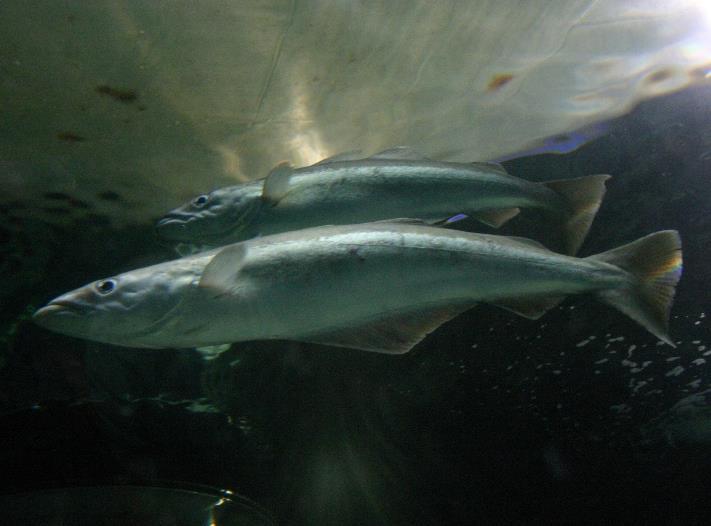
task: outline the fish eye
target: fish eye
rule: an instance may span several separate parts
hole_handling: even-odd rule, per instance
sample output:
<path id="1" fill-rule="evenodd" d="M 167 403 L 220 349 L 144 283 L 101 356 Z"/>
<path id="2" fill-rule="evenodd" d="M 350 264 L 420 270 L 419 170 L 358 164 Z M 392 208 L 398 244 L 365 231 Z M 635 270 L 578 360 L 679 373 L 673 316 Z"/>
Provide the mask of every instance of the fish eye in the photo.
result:
<path id="1" fill-rule="evenodd" d="M 201 207 L 208 203 L 209 199 L 209 195 L 205 194 L 202 194 L 195 198 L 192 202 L 193 205 L 197 207 Z"/>
<path id="2" fill-rule="evenodd" d="M 111 293 L 115 289 L 116 285 L 116 281 L 112 279 L 108 279 L 100 281 L 96 284 L 96 288 L 99 293 L 105 295 Z"/>

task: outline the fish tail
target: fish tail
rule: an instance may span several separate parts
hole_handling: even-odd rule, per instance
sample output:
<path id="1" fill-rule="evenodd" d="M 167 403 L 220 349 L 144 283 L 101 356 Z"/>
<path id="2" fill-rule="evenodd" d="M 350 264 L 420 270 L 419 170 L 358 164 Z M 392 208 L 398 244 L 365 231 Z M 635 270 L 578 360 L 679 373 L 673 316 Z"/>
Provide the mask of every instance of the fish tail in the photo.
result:
<path id="1" fill-rule="evenodd" d="M 558 180 L 545 182 L 544 185 L 558 194 L 565 200 L 568 210 L 563 222 L 561 235 L 562 241 L 562 252 L 568 255 L 575 255 L 585 239 L 605 194 L 605 183 L 612 176 L 601 174 L 570 179 Z"/>
<path id="2" fill-rule="evenodd" d="M 629 287 L 604 291 L 597 294 L 599 298 L 632 318 L 664 342 L 674 346 L 668 332 L 670 310 L 672 305 L 676 287 L 682 272 L 682 258 L 681 241 L 677 231 L 669 230 L 654 233 L 622 246 L 585 259 L 601 261 L 614 265 L 632 274 L 632 281 Z"/>

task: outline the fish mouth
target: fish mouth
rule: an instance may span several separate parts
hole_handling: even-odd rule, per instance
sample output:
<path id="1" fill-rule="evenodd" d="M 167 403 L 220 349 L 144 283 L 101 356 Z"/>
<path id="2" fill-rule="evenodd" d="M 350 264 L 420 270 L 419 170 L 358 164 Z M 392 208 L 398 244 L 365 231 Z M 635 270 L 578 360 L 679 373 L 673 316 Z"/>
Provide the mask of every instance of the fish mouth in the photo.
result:
<path id="1" fill-rule="evenodd" d="M 211 241 L 220 240 L 233 230 L 241 230 L 240 225 L 233 225 L 229 224 L 223 229 L 216 231 L 208 229 L 195 230 L 194 225 L 188 228 L 189 224 L 199 220 L 194 216 L 185 217 L 184 215 L 168 215 L 159 220 L 154 227 L 159 237 L 169 241 L 193 242 L 197 234 L 200 233 L 200 240 L 209 246 Z M 205 222 L 197 222 L 198 226 L 205 226 Z"/>
<path id="2" fill-rule="evenodd" d="M 184 215 L 180 214 L 168 214 L 163 217 L 157 222 L 157 226 L 168 224 L 185 224 L 188 220 Z"/>
<path id="3" fill-rule="evenodd" d="M 42 324 L 43 321 L 52 316 L 61 315 L 68 315 L 75 316 L 83 314 L 84 310 L 79 304 L 66 300 L 55 300 L 35 312 L 32 317 L 35 322 Z"/>
<path id="4" fill-rule="evenodd" d="M 157 223 L 155 228 L 159 229 L 167 227 L 172 228 L 184 228 L 187 220 L 181 217 L 173 216 L 168 216 L 161 218 Z"/>
<path id="5" fill-rule="evenodd" d="M 189 221 L 182 217 L 169 215 L 162 218 L 156 223 L 155 228 L 158 235 L 166 239 L 174 239 L 181 240 L 185 233 L 186 225 Z"/>

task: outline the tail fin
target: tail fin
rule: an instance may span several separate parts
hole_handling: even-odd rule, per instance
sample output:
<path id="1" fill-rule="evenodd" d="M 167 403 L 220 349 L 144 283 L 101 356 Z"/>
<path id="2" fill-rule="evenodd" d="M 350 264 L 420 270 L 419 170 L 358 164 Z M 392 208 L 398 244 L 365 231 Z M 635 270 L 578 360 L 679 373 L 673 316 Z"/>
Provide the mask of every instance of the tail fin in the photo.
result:
<path id="1" fill-rule="evenodd" d="M 614 265 L 631 273 L 635 279 L 629 289 L 618 289 L 605 291 L 597 294 L 601 299 L 635 320 L 660 339 L 674 347 L 668 334 L 669 314 L 677 284 L 682 272 L 682 262 L 681 241 L 677 231 L 668 230 L 654 233 L 630 243 L 606 252 L 592 256 L 585 259 L 602 261 Z"/>
<path id="2" fill-rule="evenodd" d="M 608 175 L 593 175 L 571 179 L 548 181 L 543 184 L 563 197 L 569 208 L 569 212 L 564 221 L 562 230 L 563 246 L 563 252 L 568 255 L 575 255 L 586 237 L 593 220 L 599 208 L 606 191 L 605 182 L 612 176 Z"/>

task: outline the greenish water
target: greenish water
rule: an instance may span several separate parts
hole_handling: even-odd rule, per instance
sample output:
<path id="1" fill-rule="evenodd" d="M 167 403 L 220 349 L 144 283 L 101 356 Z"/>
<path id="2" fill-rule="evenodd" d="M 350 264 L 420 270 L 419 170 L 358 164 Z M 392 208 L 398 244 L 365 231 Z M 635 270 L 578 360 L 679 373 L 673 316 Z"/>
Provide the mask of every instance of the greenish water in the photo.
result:
<path id="1" fill-rule="evenodd" d="M 324 43 L 338 42 L 337 7 L 293 2 L 268 9 L 249 3 L 242 14 L 217 2 L 204 20 L 222 19 L 208 39 L 210 25 L 185 6 L 164 16 L 130 1 L 122 9 L 106 3 L 37 6 L 36 18 L 60 46 L 50 53 L 43 38 L 16 20 L 24 8 L 10 1 L 0 12 L 12 49 L 0 52 L 2 72 L 31 64 L 29 71 L 5 75 L 0 93 L 14 94 L 9 126 L 0 125 L 0 168 L 7 193 L 0 197 L 0 486 L 3 494 L 69 486 L 198 484 L 234 491 L 268 510 L 279 524 L 420 524 L 621 522 L 708 523 L 711 357 L 708 248 L 711 244 L 711 88 L 698 78 L 695 86 L 626 95 L 624 109 L 579 133 L 539 122 L 555 140 L 544 142 L 530 130 L 499 148 L 516 122 L 513 106 L 532 113 L 532 101 L 573 100 L 571 93 L 550 93 L 541 61 L 508 99 L 482 104 L 486 81 L 472 111 L 485 121 L 468 128 L 460 105 L 438 106 L 433 99 L 456 97 L 479 75 L 451 72 L 451 90 L 436 83 L 464 60 L 432 44 L 401 59 L 409 87 L 372 65 L 396 61 L 383 50 L 408 47 L 398 39 L 423 19 L 450 30 L 455 43 L 471 45 L 455 14 L 432 13 L 422 5 L 404 18 L 400 30 L 349 30 L 340 47 L 311 52 L 321 33 Z M 570 298 L 535 322 L 483 304 L 448 322 L 403 356 L 391 356 L 284 341 L 238 343 L 209 362 L 192 349 L 145 350 L 113 347 L 50 333 L 31 323 L 31 313 L 55 296 L 93 280 L 176 257 L 171 247 L 156 239 L 153 223 L 162 213 L 204 190 L 252 177 L 284 156 L 305 162 L 327 150 L 376 149 L 410 141 L 442 157 L 502 159 L 509 173 L 535 182 L 610 172 L 607 194 L 580 255 L 592 255 L 664 228 L 681 232 L 685 265 L 672 311 L 670 331 L 677 348 L 666 346 L 615 310 L 586 297 Z M 229 62 L 236 44 L 219 41 L 230 25 L 249 29 L 241 38 L 254 43 L 236 63 Z M 517 23 L 483 1 L 479 6 L 497 25 L 546 23 L 525 9 Z M 576 28 L 562 50 L 575 54 L 588 41 L 571 8 L 570 18 L 556 29 Z M 496 233 L 535 237 L 543 233 L 536 222 L 521 216 Z M 47 68 L 75 81 L 77 89 L 59 97 L 42 71 Z M 255 17 L 284 40 L 280 47 L 256 37 Z M 232 66 L 253 62 L 260 81 L 227 75 Z M 193 53 L 177 37 L 191 28 L 203 47 Z M 380 70 L 383 90 L 401 88 L 402 105 L 391 105 L 376 81 Z M 377 5 L 365 21 L 399 14 L 397 9 Z M 353 58 L 352 67 L 330 79 L 328 71 Z M 460 227 L 495 232 L 468 219 Z M 195 60 L 211 49 L 219 50 L 208 63 Z M 133 64 L 126 77 L 110 64 Z M 355 68 L 368 73 L 357 91 Z M 501 107 L 502 129 L 489 132 Z M 459 142 L 452 137 L 464 129 L 472 132 Z M 475 12 L 466 8 L 461 20 L 475 19 Z M 299 103 L 310 111 L 294 118 Z M 308 82 L 327 84 L 309 92 Z M 166 46 L 160 34 L 178 39 Z M 696 77 L 709 76 L 697 63 Z M 482 137 L 482 149 L 467 152 Z M 660 95 L 635 105 L 640 96 Z M 573 91 L 570 77 L 558 77 Z"/>

